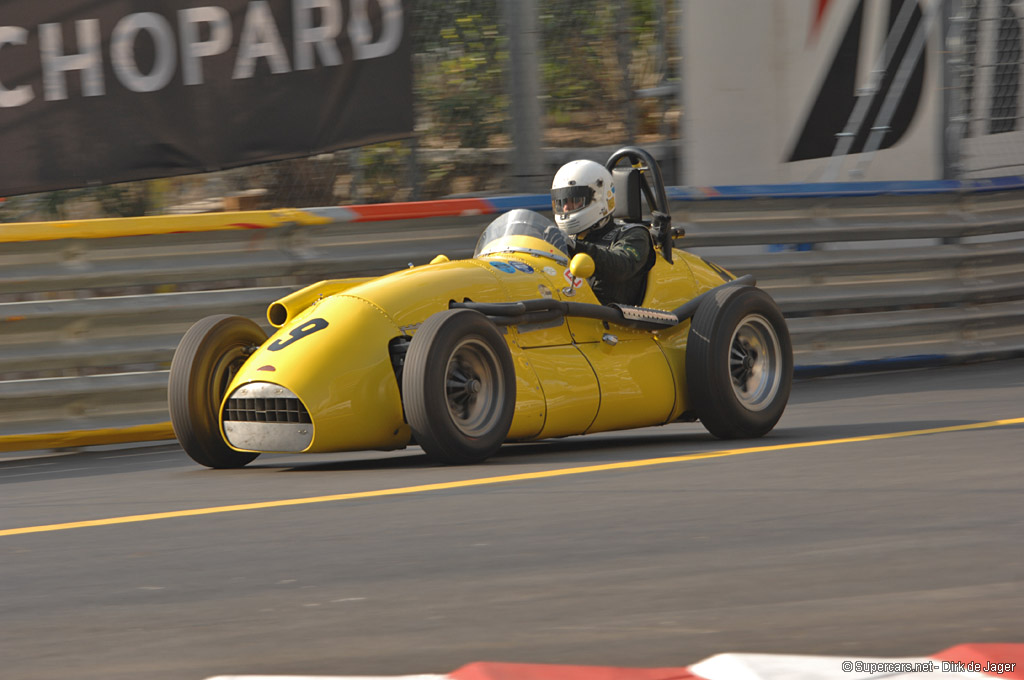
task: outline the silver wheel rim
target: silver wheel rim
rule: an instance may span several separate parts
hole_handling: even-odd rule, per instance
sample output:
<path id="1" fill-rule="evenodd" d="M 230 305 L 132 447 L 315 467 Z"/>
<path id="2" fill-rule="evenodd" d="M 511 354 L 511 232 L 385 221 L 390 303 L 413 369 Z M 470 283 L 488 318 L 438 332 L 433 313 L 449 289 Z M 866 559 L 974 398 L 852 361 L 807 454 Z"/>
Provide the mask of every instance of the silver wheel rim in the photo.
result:
<path id="1" fill-rule="evenodd" d="M 492 429 L 500 414 L 500 403 L 503 393 L 503 379 L 500 372 L 498 357 L 491 347 L 479 339 L 473 338 L 464 340 L 457 346 L 450 356 L 445 373 L 445 392 L 448 411 L 453 422 L 464 435 L 475 438 L 485 435 Z"/>
<path id="2" fill-rule="evenodd" d="M 769 321 L 761 315 L 754 314 L 744 317 L 735 330 L 730 343 L 729 361 L 729 372 L 734 393 L 738 401 L 749 411 L 761 411 L 771 404 L 780 387 L 781 377 L 782 352 L 777 334 Z"/>

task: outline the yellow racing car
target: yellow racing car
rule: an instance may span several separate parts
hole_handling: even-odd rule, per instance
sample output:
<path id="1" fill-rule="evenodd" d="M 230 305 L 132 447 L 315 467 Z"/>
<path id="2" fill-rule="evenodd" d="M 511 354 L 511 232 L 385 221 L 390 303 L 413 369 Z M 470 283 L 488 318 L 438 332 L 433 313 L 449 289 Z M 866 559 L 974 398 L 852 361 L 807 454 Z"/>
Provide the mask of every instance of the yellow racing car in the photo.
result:
<path id="1" fill-rule="evenodd" d="M 211 468 L 241 468 L 262 453 L 309 453 L 401 449 L 415 442 L 434 461 L 446 464 L 480 463 L 507 443 L 698 420 L 718 438 L 761 437 L 776 425 L 788 400 L 794 369 L 787 323 L 773 300 L 748 277 L 738 277 L 692 254 L 674 248 L 666 193 L 656 161 L 642 149 L 627 146 L 608 159 L 618 197 L 616 217 L 648 225 L 658 253 L 640 306 L 600 304 L 589 286 L 595 263 L 584 253 L 569 259 L 566 237 L 546 216 L 518 209 L 496 218 L 481 234 L 472 259 L 451 261 L 441 254 L 430 263 L 378 277 L 321 281 L 274 302 L 268 307 L 268 321 L 277 331 L 269 338 L 255 322 L 238 316 L 209 316 L 188 329 L 175 352 L 169 375 L 169 410 L 175 434 L 189 457 Z"/>

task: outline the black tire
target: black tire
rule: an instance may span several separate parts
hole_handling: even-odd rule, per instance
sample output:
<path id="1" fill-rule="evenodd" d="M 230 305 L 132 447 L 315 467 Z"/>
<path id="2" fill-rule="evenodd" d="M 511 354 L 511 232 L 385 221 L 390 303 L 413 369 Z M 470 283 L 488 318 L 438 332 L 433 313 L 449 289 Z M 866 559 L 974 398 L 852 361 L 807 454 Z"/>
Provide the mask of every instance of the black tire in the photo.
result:
<path id="1" fill-rule="evenodd" d="M 404 365 L 402 380 L 402 398 L 407 421 L 417 442 L 433 461 L 450 465 L 472 464 L 484 461 L 498 450 L 507 436 L 514 414 L 516 387 L 514 366 L 506 341 L 492 322 L 478 312 L 466 309 L 454 309 L 437 313 L 423 323 L 411 341 Z"/>
<path id="2" fill-rule="evenodd" d="M 239 316 L 218 315 L 204 318 L 196 323 L 185 333 L 176 350 L 171 363 L 168 386 L 168 403 L 172 425 L 180 445 L 193 460 L 202 465 L 213 468 L 240 468 L 254 460 L 260 453 L 245 453 L 234 450 L 222 438 L 219 419 L 219 409 L 229 383 L 254 348 L 263 344 L 267 337 L 263 330 L 253 321 Z"/>
<path id="3" fill-rule="evenodd" d="M 792 344 L 784 317 L 772 298 L 762 290 L 748 286 L 730 286 L 720 290 L 703 301 L 693 318 L 688 337 L 686 360 L 687 386 L 692 409 L 709 432 L 720 439 L 751 438 L 763 436 L 773 428 L 781 417 L 789 398 L 793 372 Z"/>

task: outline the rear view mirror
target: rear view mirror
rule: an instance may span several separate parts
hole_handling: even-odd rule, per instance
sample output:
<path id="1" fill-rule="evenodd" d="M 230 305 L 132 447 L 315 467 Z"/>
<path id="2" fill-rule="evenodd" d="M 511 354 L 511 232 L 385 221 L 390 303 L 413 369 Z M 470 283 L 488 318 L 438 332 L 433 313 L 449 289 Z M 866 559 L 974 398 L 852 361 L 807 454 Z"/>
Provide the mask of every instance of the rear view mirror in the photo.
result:
<path id="1" fill-rule="evenodd" d="M 571 261 L 569 267 L 571 272 L 574 277 L 582 279 L 587 279 L 594 275 L 595 269 L 595 263 L 590 255 L 583 253 L 579 253 L 574 256 Z"/>

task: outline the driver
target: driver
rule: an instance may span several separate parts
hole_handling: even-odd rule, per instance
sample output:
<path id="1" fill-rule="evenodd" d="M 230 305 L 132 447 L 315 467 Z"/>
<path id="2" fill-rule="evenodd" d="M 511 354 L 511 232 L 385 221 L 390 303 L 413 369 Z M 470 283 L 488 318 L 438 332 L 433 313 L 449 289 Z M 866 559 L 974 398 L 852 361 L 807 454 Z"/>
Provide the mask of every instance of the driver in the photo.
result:
<path id="1" fill-rule="evenodd" d="M 556 224 L 568 237 L 571 254 L 586 253 L 595 261 L 595 274 L 591 280 L 592 289 L 602 304 L 614 303 L 636 305 L 641 303 L 645 289 L 647 273 L 653 265 L 656 257 L 650 232 L 644 224 L 616 224 L 613 219 L 615 192 L 611 173 L 599 163 L 588 160 L 576 160 L 563 165 L 554 176 L 551 192 L 553 210 Z"/>

